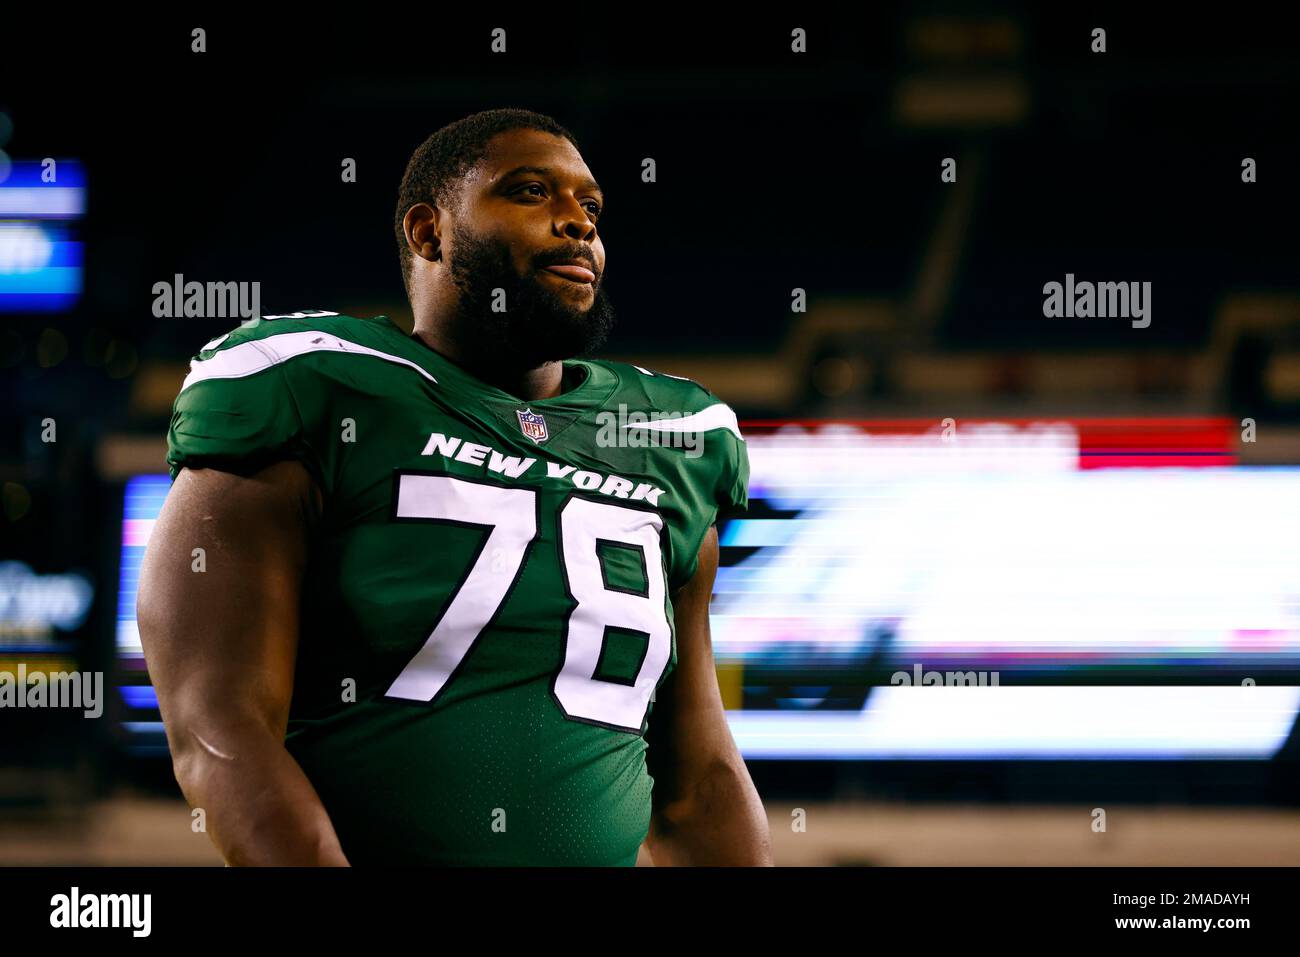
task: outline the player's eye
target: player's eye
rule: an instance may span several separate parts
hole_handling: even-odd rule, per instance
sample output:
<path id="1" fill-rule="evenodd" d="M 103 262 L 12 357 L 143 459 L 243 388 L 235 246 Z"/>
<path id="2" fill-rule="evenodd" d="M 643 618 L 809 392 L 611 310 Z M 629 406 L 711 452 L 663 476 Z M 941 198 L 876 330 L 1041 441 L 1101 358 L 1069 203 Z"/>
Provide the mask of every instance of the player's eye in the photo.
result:
<path id="1" fill-rule="evenodd" d="M 536 196 L 545 194 L 545 189 L 544 185 L 538 182 L 530 182 L 514 190 L 512 195 L 526 195 Z M 598 218 L 602 212 L 602 208 L 599 202 L 592 200 L 588 200 L 583 204 L 583 208 L 587 210 L 590 216 L 594 219 Z M 540 193 L 529 193 L 525 192 L 534 189 L 540 190 Z"/>

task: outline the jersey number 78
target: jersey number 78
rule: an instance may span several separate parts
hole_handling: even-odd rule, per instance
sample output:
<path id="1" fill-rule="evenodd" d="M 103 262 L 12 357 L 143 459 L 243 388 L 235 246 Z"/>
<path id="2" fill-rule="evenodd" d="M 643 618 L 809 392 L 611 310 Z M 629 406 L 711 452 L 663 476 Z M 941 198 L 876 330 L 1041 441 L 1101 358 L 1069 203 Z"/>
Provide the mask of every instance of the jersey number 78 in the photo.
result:
<path id="1" fill-rule="evenodd" d="M 568 497 L 557 509 L 560 567 L 573 608 L 565 624 L 563 664 L 552 682 L 553 697 L 567 718 L 639 734 L 652 696 L 671 658 L 672 629 L 667 614 L 661 543 L 663 519 L 659 512 L 575 496 Z M 538 538 L 538 490 L 503 486 L 441 474 L 398 472 L 393 517 L 400 521 L 423 521 L 483 529 L 488 532 L 426 641 L 388 688 L 386 697 L 432 702 L 504 604 L 520 574 L 529 548 Z M 644 636 L 646 651 L 633 681 L 627 683 L 595 677 L 607 632 L 611 628 Z M 639 549 L 646 571 L 644 591 L 611 587 L 605 580 L 597 546 L 602 543 Z"/>

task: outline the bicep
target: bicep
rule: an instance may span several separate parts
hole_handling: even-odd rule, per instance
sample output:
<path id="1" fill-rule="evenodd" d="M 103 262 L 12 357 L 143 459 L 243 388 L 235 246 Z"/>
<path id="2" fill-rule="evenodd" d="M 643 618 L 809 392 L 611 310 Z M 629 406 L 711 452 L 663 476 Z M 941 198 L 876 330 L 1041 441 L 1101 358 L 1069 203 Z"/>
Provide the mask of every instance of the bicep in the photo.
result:
<path id="1" fill-rule="evenodd" d="M 274 733 L 283 735 L 292 689 L 302 572 L 306 561 L 308 531 L 316 501 L 314 484 L 300 463 L 284 461 L 246 477 L 210 469 L 180 471 L 150 537 L 141 572 L 138 607 L 141 640 L 165 721 L 208 725 L 222 719 L 263 723 Z"/>
<path id="2" fill-rule="evenodd" d="M 647 765 L 654 779 L 657 806 L 688 794 L 692 783 L 718 764 L 740 760 L 726 719 L 713 656 L 709 623 L 709 606 L 719 558 L 719 548 L 716 527 L 711 527 L 702 542 L 696 570 L 690 581 L 672 596 L 678 657 L 676 667 L 658 691 L 647 734 Z"/>

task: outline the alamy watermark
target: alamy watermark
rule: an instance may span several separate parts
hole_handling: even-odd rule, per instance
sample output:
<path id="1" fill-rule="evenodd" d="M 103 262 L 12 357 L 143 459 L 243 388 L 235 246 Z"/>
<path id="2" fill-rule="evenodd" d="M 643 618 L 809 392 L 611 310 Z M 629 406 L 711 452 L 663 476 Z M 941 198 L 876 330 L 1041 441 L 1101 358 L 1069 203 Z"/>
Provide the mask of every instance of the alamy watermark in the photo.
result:
<path id="1" fill-rule="evenodd" d="M 945 672 L 931 671 L 925 672 L 921 663 L 913 664 L 912 674 L 901 670 L 891 676 L 890 685 L 909 686 L 930 686 L 969 687 L 998 686 L 1000 673 L 996 671 L 953 671 Z"/>
<path id="2" fill-rule="evenodd" d="M 134 937 L 149 937 L 151 932 L 152 895 L 148 893 L 83 893 L 78 886 L 72 886 L 68 893 L 51 896 L 50 927 L 58 929 L 94 928 L 118 928 L 131 930 Z"/>
<path id="3" fill-rule="evenodd" d="M 153 315 L 159 318 L 237 318 L 248 321 L 261 317 L 260 282 L 211 282 L 185 281 L 182 274 L 176 274 L 171 282 L 161 281 L 154 284 Z"/>
<path id="4" fill-rule="evenodd" d="M 689 427 L 688 416 L 680 412 L 673 412 L 629 410 L 626 404 L 620 402 L 616 411 L 610 410 L 601 411 L 596 416 L 599 426 L 596 436 L 597 446 L 603 448 L 683 448 L 687 458 L 696 458 L 703 454 L 703 432 Z"/>
<path id="5" fill-rule="evenodd" d="M 1043 285 L 1044 300 L 1043 315 L 1049 318 L 1129 318 L 1133 328 L 1148 328 L 1152 319 L 1151 282 L 1107 282 L 1075 281 L 1074 273 L 1067 273 L 1063 284 L 1054 280 Z"/>
<path id="6" fill-rule="evenodd" d="M 84 718 L 99 718 L 103 712 L 103 672 L 54 672 L 39 670 L 28 673 L 26 663 L 18 663 L 17 672 L 0 669 L 0 708 L 70 708 L 83 710 Z"/>

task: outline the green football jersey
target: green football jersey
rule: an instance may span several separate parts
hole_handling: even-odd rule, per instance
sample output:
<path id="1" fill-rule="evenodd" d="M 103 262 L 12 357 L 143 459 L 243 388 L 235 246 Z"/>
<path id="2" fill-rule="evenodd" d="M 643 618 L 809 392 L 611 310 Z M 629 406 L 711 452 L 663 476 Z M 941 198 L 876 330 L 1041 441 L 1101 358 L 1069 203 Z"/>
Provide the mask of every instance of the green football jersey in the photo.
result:
<path id="1" fill-rule="evenodd" d="M 246 474 L 284 457 L 301 460 L 323 492 L 324 508 L 305 573 L 296 674 L 286 746 L 313 782 L 351 862 L 489 865 L 632 865 L 649 826 L 653 780 L 646 770 L 644 737 L 656 689 L 677 663 L 671 594 L 693 575 L 702 539 L 718 515 L 747 507 L 748 458 L 733 410 L 695 382 L 616 362 L 574 359 L 563 364 L 578 384 L 554 398 L 524 402 L 481 381 L 381 316 L 367 320 L 315 311 L 255 321 L 209 343 L 194 359 L 173 410 L 168 438 L 170 471 L 209 467 Z"/>

